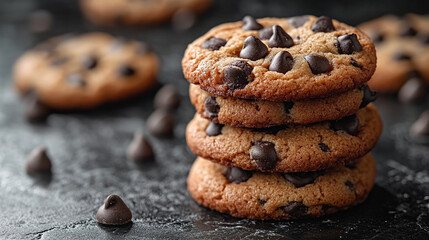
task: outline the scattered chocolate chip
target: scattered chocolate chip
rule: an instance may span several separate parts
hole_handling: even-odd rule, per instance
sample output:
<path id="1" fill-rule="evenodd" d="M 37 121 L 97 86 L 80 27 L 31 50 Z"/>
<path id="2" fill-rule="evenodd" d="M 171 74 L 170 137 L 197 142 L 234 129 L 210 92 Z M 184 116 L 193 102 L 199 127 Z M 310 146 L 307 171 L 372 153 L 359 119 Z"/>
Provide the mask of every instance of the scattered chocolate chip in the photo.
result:
<path id="1" fill-rule="evenodd" d="M 260 30 L 259 30 L 258 34 L 259 38 L 263 40 L 267 40 L 270 39 L 273 34 L 273 28 L 271 27 L 268 27 L 264 28 Z"/>
<path id="2" fill-rule="evenodd" d="M 293 65 L 293 58 L 291 54 L 289 52 L 285 51 L 281 51 L 274 56 L 270 63 L 269 67 L 269 71 L 275 71 L 283 74 L 287 72 L 292 69 Z"/>
<path id="3" fill-rule="evenodd" d="M 259 198 L 259 202 L 261 205 L 265 205 L 266 204 L 266 200 L 260 199 Z"/>
<path id="4" fill-rule="evenodd" d="M 345 166 L 346 167 L 350 169 L 355 169 L 356 167 L 356 162 L 349 162 L 351 163 L 346 163 Z"/>
<path id="5" fill-rule="evenodd" d="M 195 25 L 197 21 L 197 17 L 195 13 L 187 9 L 183 8 L 175 12 L 171 19 L 172 23 L 172 27 L 177 31 L 185 31 L 190 29 Z"/>
<path id="6" fill-rule="evenodd" d="M 69 84 L 70 85 L 78 87 L 81 87 L 86 85 L 86 83 L 81 74 L 77 73 L 72 73 L 67 76 L 67 81 Z"/>
<path id="7" fill-rule="evenodd" d="M 94 55 L 89 55 L 85 56 L 82 62 L 82 65 L 84 69 L 91 70 L 97 67 L 98 63 L 97 57 Z"/>
<path id="8" fill-rule="evenodd" d="M 244 44 L 239 56 L 242 58 L 249 59 L 254 61 L 263 58 L 267 55 L 268 51 L 268 49 L 266 45 L 260 40 L 256 37 L 254 36 L 250 36 L 245 39 Z"/>
<path id="9" fill-rule="evenodd" d="M 332 120 L 331 125 L 330 127 L 335 131 L 344 131 L 353 136 L 357 136 L 357 135 L 359 131 L 359 119 L 355 114 L 353 115 L 347 116 L 339 120 L 333 121 Z"/>
<path id="10" fill-rule="evenodd" d="M 38 10 L 30 14 L 29 19 L 28 25 L 30 30 L 35 33 L 40 33 L 45 32 L 51 29 L 53 21 L 53 17 L 51 13 L 49 11 L 43 10 Z"/>
<path id="11" fill-rule="evenodd" d="M 330 151 L 329 147 L 325 144 L 323 143 L 319 143 L 318 145 L 321 150 L 321 151 L 325 152 L 329 152 Z"/>
<path id="12" fill-rule="evenodd" d="M 290 114 L 290 110 L 293 108 L 294 104 L 294 102 L 284 102 L 284 109 L 285 113 Z"/>
<path id="13" fill-rule="evenodd" d="M 424 45 L 429 44 L 429 33 L 422 33 L 418 35 L 417 38 L 418 39 L 420 43 Z"/>
<path id="14" fill-rule="evenodd" d="M 411 135 L 418 136 L 429 136 L 429 110 L 425 110 L 427 111 L 423 112 L 417 120 L 417 121 L 412 124 L 410 131 Z"/>
<path id="15" fill-rule="evenodd" d="M 25 165 L 26 171 L 29 174 L 50 173 L 51 173 L 51 168 L 52 166 L 51 161 L 48 155 L 47 154 L 47 149 L 44 147 L 38 147 L 32 151 L 28 157 Z"/>
<path id="16" fill-rule="evenodd" d="M 160 89 L 156 94 L 154 98 L 154 104 L 155 108 L 160 109 L 164 109 L 169 110 L 176 109 L 179 107 L 180 103 L 180 96 L 173 85 L 166 85 Z"/>
<path id="17" fill-rule="evenodd" d="M 362 69 L 362 67 L 355 59 L 351 58 L 351 62 L 350 62 L 352 66 Z"/>
<path id="18" fill-rule="evenodd" d="M 243 19 L 243 24 L 242 29 L 245 30 L 259 30 L 263 28 L 263 26 L 256 21 L 255 18 L 254 18 L 250 16 L 245 16 Z"/>
<path id="19" fill-rule="evenodd" d="M 377 95 L 376 91 L 372 91 L 367 84 L 362 87 L 363 95 L 362 102 L 359 108 L 363 108 L 369 104 L 370 103 L 375 101 L 377 97 Z"/>
<path id="20" fill-rule="evenodd" d="M 268 45 L 269 47 L 274 48 L 287 48 L 293 46 L 294 44 L 293 40 L 290 35 L 285 32 L 280 26 L 276 25 L 275 25 L 271 28 L 273 29 L 273 33 L 269 40 Z"/>
<path id="21" fill-rule="evenodd" d="M 255 132 L 260 132 L 268 134 L 275 135 L 280 131 L 285 129 L 286 127 L 286 125 L 280 125 L 278 126 L 274 126 L 263 128 L 252 128 L 251 130 Z"/>
<path id="22" fill-rule="evenodd" d="M 56 56 L 58 57 L 54 57 L 50 63 L 52 67 L 53 66 L 57 67 L 62 65 L 66 63 L 69 59 L 68 57 L 62 57 Z"/>
<path id="23" fill-rule="evenodd" d="M 214 50 L 218 50 L 222 47 L 226 45 L 227 41 L 223 39 L 219 38 L 211 37 L 207 39 L 206 39 L 202 45 L 202 48 L 205 49 Z"/>
<path id="24" fill-rule="evenodd" d="M 146 43 L 142 42 L 138 42 L 137 45 L 136 49 L 136 53 L 139 55 L 144 55 L 152 51 L 151 47 Z"/>
<path id="25" fill-rule="evenodd" d="M 403 37 L 410 36 L 414 36 L 418 33 L 417 32 L 412 26 L 407 23 L 404 23 L 401 27 L 399 35 Z"/>
<path id="26" fill-rule="evenodd" d="M 231 63 L 224 68 L 223 82 L 227 85 L 228 88 L 233 90 L 237 89 L 241 89 L 245 87 L 248 83 L 249 82 L 249 78 L 253 69 L 247 62 L 238 60 L 240 61 L 235 61 Z"/>
<path id="27" fill-rule="evenodd" d="M 394 53 L 393 60 L 398 61 L 407 60 L 411 60 L 411 56 L 409 54 L 401 52 L 399 52 L 395 54 Z"/>
<path id="28" fill-rule="evenodd" d="M 379 32 L 372 32 L 370 35 L 371 40 L 372 40 L 375 45 L 380 44 L 383 40 L 384 42 L 384 35 Z"/>
<path id="29" fill-rule="evenodd" d="M 221 134 L 223 132 L 221 132 L 224 125 L 218 123 L 212 122 L 210 122 L 206 129 L 206 134 L 209 136 L 217 136 Z"/>
<path id="30" fill-rule="evenodd" d="M 136 71 L 135 69 L 130 66 L 126 64 L 122 64 L 124 65 L 120 65 L 120 67 L 118 69 L 118 75 L 122 77 L 129 77 L 135 75 Z"/>
<path id="31" fill-rule="evenodd" d="M 303 204 L 303 203 L 295 201 L 291 201 L 287 206 L 280 207 L 281 210 L 290 215 L 293 217 L 302 217 L 306 215 L 307 215 L 308 207 Z"/>
<path id="32" fill-rule="evenodd" d="M 216 100 L 216 98 L 212 96 L 207 96 L 205 100 L 205 113 L 208 117 L 212 119 L 217 117 L 220 110 L 220 107 Z"/>
<path id="33" fill-rule="evenodd" d="M 247 181 L 251 176 L 252 178 L 252 172 L 243 170 L 239 168 L 233 167 L 231 168 L 227 168 L 226 177 L 229 182 L 239 184 L 239 183 Z"/>
<path id="34" fill-rule="evenodd" d="M 96 219 L 99 223 L 109 225 L 123 225 L 131 222 L 132 217 L 132 213 L 128 207 L 119 196 L 115 195 L 109 195 L 105 201 L 105 202 L 98 210 L 96 215 Z"/>
<path id="35" fill-rule="evenodd" d="M 362 48 L 356 34 L 343 34 L 345 35 L 338 36 L 337 39 L 338 41 L 336 45 L 340 54 L 351 54 L 355 52 L 359 52 L 362 51 Z"/>
<path id="36" fill-rule="evenodd" d="M 330 32 L 335 31 L 335 27 L 333 25 L 332 19 L 329 17 L 325 16 L 321 16 L 313 23 L 312 27 L 312 31 L 317 33 L 318 32 Z"/>
<path id="37" fill-rule="evenodd" d="M 354 189 L 354 185 L 351 181 L 347 180 L 344 184 L 348 187 L 350 191 L 353 191 Z"/>
<path id="38" fill-rule="evenodd" d="M 127 152 L 127 157 L 132 160 L 138 163 L 146 162 L 146 161 L 155 159 L 154 158 L 154 153 L 152 147 L 143 134 L 139 132 L 137 132 L 134 137 L 134 138 L 131 143 L 128 147 Z"/>
<path id="39" fill-rule="evenodd" d="M 298 16 L 292 17 L 288 20 L 288 24 L 294 26 L 296 28 L 300 27 L 306 23 L 309 19 L 310 18 L 306 15 L 302 15 L 304 16 Z"/>
<path id="40" fill-rule="evenodd" d="M 398 98 L 400 102 L 405 103 L 411 103 L 420 101 L 424 99 L 428 92 L 428 90 L 425 82 L 420 78 L 416 76 L 409 79 L 401 88 L 398 93 Z"/>
<path id="41" fill-rule="evenodd" d="M 282 173 L 282 175 L 285 179 L 291 183 L 297 188 L 303 187 L 303 186 L 314 183 L 315 179 L 324 173 L 322 172 L 324 171 L 316 171 L 314 172 L 306 172 L 286 173 Z"/>
<path id="42" fill-rule="evenodd" d="M 161 137 L 165 137 L 172 136 L 174 132 L 174 127 L 175 123 L 174 116 L 168 112 L 162 109 L 159 109 L 152 113 L 149 117 L 147 121 L 147 127 L 150 132 L 155 135 Z"/>
<path id="43" fill-rule="evenodd" d="M 275 168 L 277 161 L 277 154 L 275 149 L 275 145 L 273 143 L 265 141 L 257 141 L 253 143 L 252 142 L 252 146 L 250 150 L 250 157 L 256 164 L 259 169 L 264 170 L 270 170 Z"/>
<path id="44" fill-rule="evenodd" d="M 25 107 L 25 116 L 28 121 L 33 122 L 42 122 L 46 120 L 51 113 L 51 111 L 49 107 L 48 107 L 39 100 L 37 93 L 33 90 L 32 90 L 27 93 L 26 93 L 24 97 Z"/>
<path id="45" fill-rule="evenodd" d="M 308 64 L 313 74 L 319 74 L 328 72 L 331 68 L 329 61 L 326 57 L 319 55 L 308 55 L 304 57 Z"/>

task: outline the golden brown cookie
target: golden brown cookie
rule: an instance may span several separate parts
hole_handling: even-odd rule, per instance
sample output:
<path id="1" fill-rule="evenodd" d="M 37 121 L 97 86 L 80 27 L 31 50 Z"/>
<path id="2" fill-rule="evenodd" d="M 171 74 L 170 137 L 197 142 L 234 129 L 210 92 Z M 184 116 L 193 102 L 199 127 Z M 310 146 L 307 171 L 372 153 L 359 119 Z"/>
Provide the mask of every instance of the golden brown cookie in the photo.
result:
<path id="1" fill-rule="evenodd" d="M 52 108 L 59 109 L 81 109 L 90 108 L 108 102 L 126 98 L 139 93 L 152 87 L 156 81 L 156 77 L 158 66 L 158 57 L 150 51 L 147 45 L 133 40 L 119 39 L 103 33 L 91 33 L 78 36 L 62 36 L 51 39 L 37 46 L 20 57 L 14 65 L 14 81 L 16 88 L 20 93 L 35 92 L 40 102 Z"/>
<path id="2" fill-rule="evenodd" d="M 374 147 L 382 132 L 382 122 L 375 107 L 371 104 L 352 115 L 339 120 L 307 125 L 290 125 L 260 129 L 239 128 L 217 124 L 203 118 L 197 114 L 187 127 L 186 136 L 188 146 L 197 155 L 209 159 L 225 166 L 241 168 L 247 170 L 255 170 L 273 172 L 301 172 L 314 171 L 342 165 L 366 154 Z"/>
<path id="3" fill-rule="evenodd" d="M 290 219 L 316 217 L 347 209 L 364 201 L 373 187 L 376 173 L 376 167 L 372 156 L 368 154 L 356 161 L 352 168 L 343 166 L 315 173 L 302 173 L 296 174 L 249 172 L 234 168 L 229 168 L 198 157 L 191 169 L 187 182 L 190 194 L 200 204 L 211 209 L 237 217 L 266 220 L 273 219 Z"/>
<path id="4" fill-rule="evenodd" d="M 266 18 L 256 20 L 250 17 L 245 17 L 243 21 L 239 22 L 223 24 L 214 28 L 188 46 L 182 61 L 183 71 L 186 79 L 193 84 L 198 84 L 206 91 L 216 95 L 238 98 L 255 99 L 275 101 L 293 101 L 311 98 L 321 98 L 353 90 L 369 80 L 376 67 L 376 58 L 374 45 L 366 34 L 357 29 L 326 17 L 302 16 L 287 19 L 275 18 Z"/>

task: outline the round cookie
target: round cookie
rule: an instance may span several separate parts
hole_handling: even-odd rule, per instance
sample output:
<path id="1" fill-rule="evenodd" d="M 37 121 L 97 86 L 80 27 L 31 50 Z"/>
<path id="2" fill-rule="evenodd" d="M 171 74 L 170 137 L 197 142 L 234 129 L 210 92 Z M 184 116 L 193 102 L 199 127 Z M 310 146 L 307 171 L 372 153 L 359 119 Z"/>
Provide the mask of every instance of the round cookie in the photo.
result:
<path id="1" fill-rule="evenodd" d="M 156 23 L 164 21 L 173 17 L 176 12 L 185 10 L 195 13 L 200 13 L 207 9 L 211 4 L 213 0 L 102 0 L 81 0 L 80 4 L 84 14 L 90 21 L 96 24 L 109 25 L 123 24 L 128 25 L 132 25 Z"/>
<path id="2" fill-rule="evenodd" d="M 429 83 L 429 68 L 427 68 L 427 62 L 429 62 L 429 16 L 409 14 L 401 18 L 391 15 L 384 16 L 374 20 L 362 24 L 358 27 L 367 33 L 373 40 L 376 46 L 377 54 L 377 69 L 368 84 L 375 90 L 382 92 L 397 92 L 405 83 L 408 79 L 416 77 L 416 71 L 418 77 Z"/>
<path id="3" fill-rule="evenodd" d="M 267 127 L 286 124 L 307 124 L 329 120 L 335 120 L 356 113 L 360 108 L 364 107 L 370 102 L 375 100 L 376 94 L 369 89 L 366 85 L 364 87 L 326 98 L 304 100 L 293 102 L 276 102 L 260 100 L 254 100 L 238 99 L 213 95 L 203 90 L 197 85 L 191 84 L 189 91 L 191 101 L 200 115 L 214 122 L 226 125 L 238 127 L 259 128 Z M 214 112 L 210 111 L 212 101 L 217 107 Z"/>
<path id="4" fill-rule="evenodd" d="M 250 172 L 235 168 L 228 168 L 199 157 L 194 163 L 189 174 L 187 182 L 189 191 L 193 198 L 201 205 L 220 212 L 229 214 L 235 217 L 266 220 L 273 219 L 290 219 L 316 217 L 347 209 L 364 201 L 373 187 L 376 173 L 376 166 L 372 156 L 368 154 L 356 161 L 354 168 L 343 166 L 319 172 L 294 174 Z"/>
<path id="5" fill-rule="evenodd" d="M 266 18 L 257 20 L 246 16 L 242 22 L 228 23 L 216 27 L 189 45 L 182 60 L 183 71 L 186 79 L 191 83 L 200 84 L 202 89 L 215 95 L 249 99 L 260 99 L 274 101 L 293 101 L 311 98 L 322 98 L 352 90 L 359 87 L 370 78 L 376 68 L 376 58 L 374 45 L 366 34 L 357 29 L 326 17 L 302 16 L 287 19 L 275 18 Z"/>
<path id="6" fill-rule="evenodd" d="M 94 107 L 103 103 L 122 99 L 134 95 L 152 87 L 156 81 L 156 75 L 158 67 L 158 57 L 150 51 L 146 44 L 131 40 L 125 40 L 102 33 L 90 33 L 79 36 L 73 36 L 65 35 L 48 40 L 22 55 L 14 65 L 14 82 L 17 90 L 21 93 L 35 92 L 40 102 L 54 109 L 82 109 Z"/>
<path id="7" fill-rule="evenodd" d="M 186 136 L 188 145 L 195 154 L 229 167 L 236 167 L 248 170 L 254 170 L 272 172 L 301 172 L 314 171 L 342 165 L 366 154 L 374 147 L 382 132 L 382 122 L 375 107 L 371 104 L 360 110 L 354 115 L 348 116 L 340 120 L 307 125 L 289 125 L 260 129 L 238 128 L 214 123 L 201 117 L 197 114 L 187 127 Z"/>

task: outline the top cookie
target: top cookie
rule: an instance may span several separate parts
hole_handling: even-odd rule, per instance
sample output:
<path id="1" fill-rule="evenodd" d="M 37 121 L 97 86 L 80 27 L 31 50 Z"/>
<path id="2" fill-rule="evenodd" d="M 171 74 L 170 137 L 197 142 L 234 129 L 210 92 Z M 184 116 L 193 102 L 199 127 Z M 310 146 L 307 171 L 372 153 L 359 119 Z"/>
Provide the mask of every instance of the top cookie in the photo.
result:
<path id="1" fill-rule="evenodd" d="M 228 23 L 214 28 L 188 46 L 182 61 L 184 75 L 191 83 L 200 84 L 201 88 L 213 94 L 248 99 L 261 99 L 275 101 L 290 101 L 325 97 L 354 89 L 360 86 L 370 78 L 376 68 L 376 61 L 375 48 L 369 37 L 364 33 L 357 29 L 326 17 L 302 16 L 285 19 L 277 18 L 266 18 L 257 20 L 246 16 L 242 22 Z"/>

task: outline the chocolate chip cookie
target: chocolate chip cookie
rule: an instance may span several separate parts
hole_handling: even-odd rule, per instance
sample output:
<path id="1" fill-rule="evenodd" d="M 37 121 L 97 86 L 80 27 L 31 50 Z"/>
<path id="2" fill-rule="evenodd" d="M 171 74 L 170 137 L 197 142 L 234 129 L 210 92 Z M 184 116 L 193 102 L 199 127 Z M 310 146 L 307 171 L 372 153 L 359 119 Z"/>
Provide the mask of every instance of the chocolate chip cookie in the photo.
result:
<path id="1" fill-rule="evenodd" d="M 243 21 L 224 24 L 214 28 L 188 46 L 182 61 L 183 71 L 186 79 L 193 84 L 198 84 L 206 91 L 212 94 L 228 97 L 277 101 L 296 101 L 311 98 L 322 98 L 356 89 L 369 80 L 375 69 L 376 65 L 375 47 L 369 37 L 364 33 L 357 29 L 327 17 L 301 16 L 287 19 L 275 18 L 255 19 L 251 17 L 245 17 Z"/>
<path id="2" fill-rule="evenodd" d="M 67 35 L 54 38 L 40 44 L 20 57 L 14 65 L 14 82 L 17 90 L 23 94 L 31 93 L 37 95 L 38 101 L 54 109 L 82 109 L 94 107 L 103 103 L 122 99 L 139 93 L 152 87 L 156 81 L 156 75 L 158 67 L 158 59 L 145 43 L 113 37 L 103 33 L 90 33 L 79 36 L 73 36 Z"/>
<path id="3" fill-rule="evenodd" d="M 200 204 L 211 209 L 230 214 L 235 217 L 266 220 L 271 219 L 291 219 L 316 217 L 347 209 L 364 201 L 373 187 L 376 173 L 375 163 L 371 155 L 368 154 L 356 161 L 353 167 L 342 166 L 318 172 L 302 173 L 266 173 L 246 171 L 238 168 L 228 168 L 199 157 L 195 162 L 191 170 L 187 181 L 190 194 Z"/>
<path id="4" fill-rule="evenodd" d="M 366 154 L 374 147 L 382 132 L 382 122 L 375 106 L 371 104 L 352 115 L 339 120 L 307 125 L 289 125 L 266 128 L 238 128 L 215 123 L 201 117 L 197 114 L 187 127 L 186 137 L 188 145 L 195 154 L 229 167 L 236 167 L 248 170 L 253 170 L 273 172 L 301 172 L 314 171 L 342 165 Z"/>
<path id="5" fill-rule="evenodd" d="M 311 99 L 292 102 L 276 102 L 260 100 L 254 100 L 238 99 L 213 95 L 203 90 L 197 85 L 191 84 L 189 91 L 191 101 L 201 116 L 217 123 L 238 127 L 260 128 L 293 123 L 296 124 L 307 124 L 329 120 L 335 120 L 356 113 L 360 108 L 364 107 L 369 103 L 375 100 L 377 94 L 372 91 L 365 85 L 361 88 L 350 91 L 329 97 L 320 99 Z"/>

